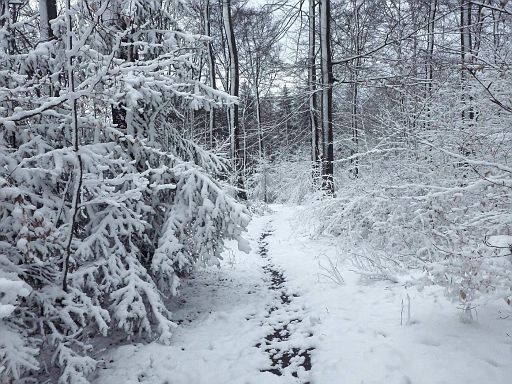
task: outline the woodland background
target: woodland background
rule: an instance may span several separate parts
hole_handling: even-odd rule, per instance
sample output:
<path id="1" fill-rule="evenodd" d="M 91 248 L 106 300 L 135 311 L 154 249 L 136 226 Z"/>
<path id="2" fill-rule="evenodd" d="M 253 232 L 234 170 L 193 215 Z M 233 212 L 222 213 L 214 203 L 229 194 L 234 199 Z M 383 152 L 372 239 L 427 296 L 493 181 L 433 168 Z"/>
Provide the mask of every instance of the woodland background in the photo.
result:
<path id="1" fill-rule="evenodd" d="M 175 326 L 165 303 L 197 264 L 217 264 L 226 239 L 237 240 L 241 249 L 247 248 L 242 235 L 251 215 L 261 213 L 266 203 L 307 204 L 312 212 L 310 223 L 317 235 L 335 235 L 341 243 L 356 243 L 362 252 L 353 255 L 354 264 L 368 277 L 395 280 L 399 274 L 410 274 L 409 285 L 444 285 L 470 321 L 478 301 L 503 297 L 510 305 L 512 284 L 511 243 L 512 125 L 512 4 L 507 0 L 341 0 L 253 2 L 234 1 L 116 0 L 38 1 L 0 0 L 0 382 L 40 382 L 58 377 L 60 383 L 85 383 L 97 364 L 91 352 L 99 336 L 120 332 L 131 338 L 169 342 Z"/>

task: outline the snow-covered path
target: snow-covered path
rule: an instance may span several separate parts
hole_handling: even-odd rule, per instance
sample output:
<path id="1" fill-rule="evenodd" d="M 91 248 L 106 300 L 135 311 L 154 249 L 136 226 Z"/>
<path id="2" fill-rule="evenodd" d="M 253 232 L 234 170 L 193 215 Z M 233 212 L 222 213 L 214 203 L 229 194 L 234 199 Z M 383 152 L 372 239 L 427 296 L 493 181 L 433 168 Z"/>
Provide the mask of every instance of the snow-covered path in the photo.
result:
<path id="1" fill-rule="evenodd" d="M 338 286 L 322 275 L 322 267 L 328 258 L 335 261 L 338 251 L 334 243 L 326 239 L 312 240 L 296 223 L 308 212 L 298 212 L 296 208 L 278 207 L 274 214 L 253 219 L 248 236 L 253 250 L 247 255 L 232 251 L 227 252 L 222 268 L 203 268 L 182 287 L 182 300 L 174 300 L 172 310 L 181 326 L 177 329 L 171 347 L 158 344 L 127 344 L 107 353 L 105 367 L 97 372 L 95 384 L 149 383 L 154 384 L 280 384 L 284 383 L 343 384 L 376 383 L 388 384 L 479 383 L 509 384 L 512 379 L 512 320 L 499 318 L 498 304 L 490 304 L 488 308 L 481 308 L 478 321 L 468 325 L 459 321 L 455 305 L 447 301 L 439 288 L 426 288 L 420 292 L 387 282 L 364 283 L 343 263 L 339 267 L 346 284 Z M 402 301 L 408 294 L 411 301 L 411 322 L 401 325 Z"/>

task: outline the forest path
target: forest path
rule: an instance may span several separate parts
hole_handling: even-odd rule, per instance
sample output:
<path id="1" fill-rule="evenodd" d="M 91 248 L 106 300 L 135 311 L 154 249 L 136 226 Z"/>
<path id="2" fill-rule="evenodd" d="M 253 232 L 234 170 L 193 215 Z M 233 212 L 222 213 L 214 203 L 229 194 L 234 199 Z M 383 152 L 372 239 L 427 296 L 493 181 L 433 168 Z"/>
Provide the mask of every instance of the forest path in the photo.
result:
<path id="1" fill-rule="evenodd" d="M 165 384 L 285 384 L 310 384 L 311 356 L 315 341 L 313 329 L 314 324 L 306 310 L 307 306 L 297 291 L 288 287 L 286 272 L 279 264 L 280 252 L 275 250 L 268 244 L 282 241 L 277 238 L 282 228 L 274 228 L 272 223 L 278 213 L 253 218 L 245 236 L 251 243 L 251 252 L 245 255 L 236 249 L 236 244 L 231 244 L 226 252 L 220 269 L 214 266 L 201 268 L 191 277 L 182 281 L 181 297 L 172 299 L 170 305 L 174 321 L 179 324 L 170 346 L 136 343 L 123 345 L 108 353 L 104 358 L 105 364 L 95 373 L 94 384 L 124 384 L 138 383 Z"/>
<path id="2" fill-rule="evenodd" d="M 261 234 L 258 243 L 258 253 L 267 263 L 262 267 L 267 277 L 268 288 L 274 292 L 272 301 L 267 307 L 267 313 L 262 321 L 262 325 L 268 325 L 272 327 L 272 331 L 265 336 L 264 340 L 255 345 L 267 353 L 272 363 L 272 367 L 260 371 L 265 372 L 270 372 L 278 376 L 288 373 L 297 378 L 303 378 L 302 382 L 309 384 L 309 381 L 304 381 L 305 373 L 311 370 L 311 351 L 315 349 L 308 339 L 314 336 L 310 328 L 304 329 L 303 324 L 305 318 L 304 313 L 304 308 L 294 304 L 299 295 L 295 293 L 290 293 L 286 286 L 286 279 L 284 273 L 275 263 L 269 251 L 267 238 L 272 236 L 273 230 L 270 223 Z"/>
<path id="3" fill-rule="evenodd" d="M 252 219 L 245 237 L 250 241 L 252 250 L 248 255 L 239 252 L 234 244 L 225 252 L 221 267 L 201 267 L 194 276 L 183 281 L 180 298 L 173 298 L 170 304 L 176 320 L 180 325 L 176 330 L 171 345 L 133 343 L 120 346 L 103 354 L 105 365 L 96 372 L 93 383 L 98 384 L 320 384 L 419 384 L 452 383 L 479 384 L 487 382 L 495 384 L 509 384 L 512 373 L 512 336 L 512 319 L 499 319 L 496 305 L 479 309 L 479 322 L 466 325 L 460 322 L 456 305 L 446 300 L 441 288 L 427 287 L 421 291 L 386 281 L 364 281 L 356 274 L 336 239 L 312 238 L 300 223 L 309 212 L 294 207 L 273 207 L 276 212 Z M 329 260 L 336 264 L 345 282 L 341 285 L 335 283 L 325 276 Z M 402 304 L 409 297 L 411 301 L 411 316 L 409 324 Z"/>

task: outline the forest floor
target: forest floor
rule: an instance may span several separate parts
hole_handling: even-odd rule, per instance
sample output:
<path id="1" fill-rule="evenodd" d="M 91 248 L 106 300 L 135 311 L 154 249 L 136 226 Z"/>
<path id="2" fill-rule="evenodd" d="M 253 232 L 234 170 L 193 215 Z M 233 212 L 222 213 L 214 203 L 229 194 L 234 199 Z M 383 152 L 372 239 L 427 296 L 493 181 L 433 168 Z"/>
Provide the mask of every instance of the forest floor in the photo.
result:
<path id="1" fill-rule="evenodd" d="M 440 287 L 427 287 L 420 291 L 391 282 L 362 280 L 341 255 L 334 238 L 312 239 L 300 222 L 308 213 L 297 208 L 275 207 L 274 213 L 253 219 L 247 235 L 252 247 L 250 254 L 243 254 L 234 247 L 226 252 L 221 268 L 205 267 L 183 282 L 181 298 L 173 299 L 171 307 L 178 326 L 171 345 L 126 343 L 104 352 L 105 365 L 95 374 L 95 384 L 262 384 L 283 383 L 339 384 L 473 383 L 510 384 L 512 376 L 512 318 L 506 316 L 505 305 L 497 302 L 478 308 L 473 323 L 462 322 L 456 303 L 449 301 Z M 343 284 L 337 284 L 327 277 L 323 267 L 329 266 L 329 260 L 333 261 L 344 280 Z"/>

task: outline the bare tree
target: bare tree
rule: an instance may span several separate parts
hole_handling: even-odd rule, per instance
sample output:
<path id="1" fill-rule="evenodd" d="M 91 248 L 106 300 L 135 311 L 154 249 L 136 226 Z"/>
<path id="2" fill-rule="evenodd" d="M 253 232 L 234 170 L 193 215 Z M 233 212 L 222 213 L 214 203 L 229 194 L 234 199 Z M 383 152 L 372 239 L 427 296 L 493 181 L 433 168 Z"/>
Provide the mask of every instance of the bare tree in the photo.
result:
<path id="1" fill-rule="evenodd" d="M 468 72 L 472 71 L 471 64 L 473 63 L 472 50 L 472 4 L 470 1 L 460 0 L 460 44 L 461 66 L 462 99 L 463 103 L 462 118 L 464 120 L 469 119 L 469 121 L 474 120 L 474 111 L 470 104 L 471 104 L 471 97 L 467 92 Z"/>
<path id="2" fill-rule="evenodd" d="M 428 98 L 432 93 L 434 71 L 433 58 L 435 38 L 435 23 L 436 15 L 438 4 L 438 0 L 431 0 L 429 6 L 428 11 L 428 15 L 427 44 L 426 54 L 427 54 L 425 66 L 426 65 L 427 95 Z"/>
<path id="3" fill-rule="evenodd" d="M 331 32 L 330 25 L 331 21 L 330 4 L 330 0 L 320 0 L 320 34 L 321 56 L 322 90 L 322 108 L 321 117 L 323 140 L 323 149 L 322 186 L 325 192 L 330 195 L 334 195 L 334 161 L 333 138 L 333 95 L 332 91 L 333 79 L 332 66 L 331 43 Z"/>
<path id="4" fill-rule="evenodd" d="M 279 53 L 279 47 L 276 42 L 279 31 L 277 23 L 272 20 L 272 16 L 267 10 L 252 8 L 245 8 L 238 11 L 238 15 L 239 23 L 237 33 L 240 37 L 240 41 L 239 50 L 242 54 L 244 59 L 241 62 L 241 74 L 247 81 L 254 95 L 258 141 L 258 155 L 260 160 L 266 157 L 262 117 L 262 99 L 270 90 L 277 75 L 280 66 Z"/>
<path id="5" fill-rule="evenodd" d="M 230 60 L 229 69 L 229 92 L 232 96 L 239 97 L 239 66 L 238 53 L 235 38 L 231 12 L 231 0 L 223 0 L 223 20 Z M 229 109 L 229 118 L 231 145 L 231 150 L 232 158 L 234 159 L 238 190 L 238 197 L 244 200 L 248 198 L 245 190 L 242 172 L 243 166 L 243 152 L 240 147 L 240 133 L 238 113 L 238 104 L 233 104 Z"/>
<path id="6" fill-rule="evenodd" d="M 216 89 L 216 77 L 215 58 L 213 50 L 213 45 L 212 41 L 208 41 L 207 46 L 208 44 L 208 62 L 209 74 L 210 86 L 214 89 Z M 206 36 L 211 37 L 210 14 L 210 0 L 206 0 L 204 6 L 204 32 Z M 213 108 L 209 112 L 209 145 L 212 149 L 214 140 L 215 132 L 215 112 Z"/>
<path id="7" fill-rule="evenodd" d="M 321 128 L 318 123 L 317 81 L 316 72 L 317 68 L 316 63 L 316 0 L 309 0 L 308 29 L 308 79 L 309 101 L 310 126 L 312 141 L 312 159 L 317 169 L 320 162 L 320 140 Z M 316 170 L 314 170 L 314 174 L 317 174 Z"/>

